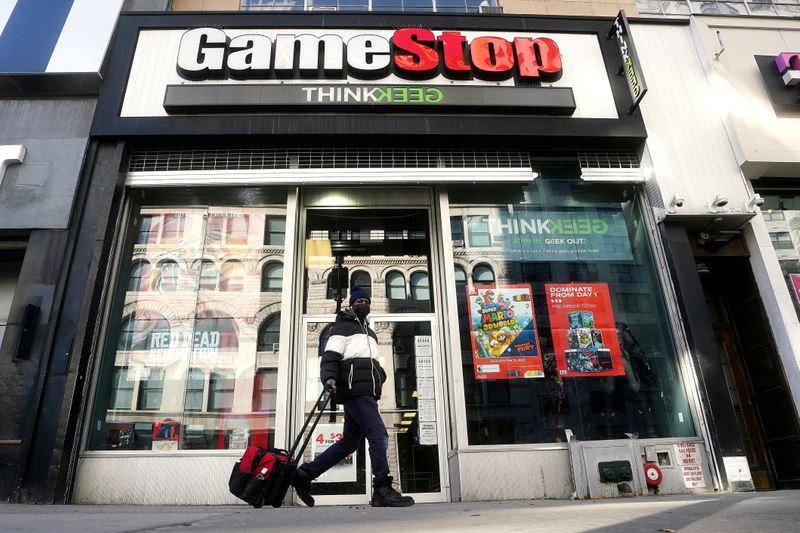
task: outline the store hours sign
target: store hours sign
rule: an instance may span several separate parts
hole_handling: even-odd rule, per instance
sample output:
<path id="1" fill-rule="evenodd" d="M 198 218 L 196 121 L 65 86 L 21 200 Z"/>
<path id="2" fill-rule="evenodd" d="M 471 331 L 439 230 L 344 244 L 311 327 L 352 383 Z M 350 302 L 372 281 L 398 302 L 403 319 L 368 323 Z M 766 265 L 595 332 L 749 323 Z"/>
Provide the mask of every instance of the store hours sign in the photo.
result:
<path id="1" fill-rule="evenodd" d="M 357 110 L 424 108 L 428 110 L 469 110 L 480 108 L 503 112 L 571 115 L 576 107 L 572 88 L 545 86 L 560 79 L 563 69 L 561 52 L 555 39 L 542 36 L 516 36 L 509 39 L 491 35 L 482 35 L 469 40 L 459 31 L 434 31 L 423 28 L 401 28 L 390 32 L 339 33 L 328 29 L 321 35 L 286 30 L 277 34 L 256 30 L 234 36 L 219 28 L 195 28 L 185 32 L 180 39 L 176 70 L 185 83 L 168 85 L 163 106 L 170 113 L 252 111 L 286 108 L 330 107 Z M 485 83 L 513 80 L 515 85 L 496 86 Z M 448 83 L 442 84 L 425 84 L 434 78 Z"/>

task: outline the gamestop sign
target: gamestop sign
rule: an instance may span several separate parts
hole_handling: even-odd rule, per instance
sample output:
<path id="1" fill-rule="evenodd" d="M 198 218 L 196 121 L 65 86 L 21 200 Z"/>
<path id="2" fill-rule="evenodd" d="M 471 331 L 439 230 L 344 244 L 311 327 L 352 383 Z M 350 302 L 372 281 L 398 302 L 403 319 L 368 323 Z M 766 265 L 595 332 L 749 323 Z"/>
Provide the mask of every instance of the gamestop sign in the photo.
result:
<path id="1" fill-rule="evenodd" d="M 199 28 L 185 32 L 181 40 L 177 69 L 181 76 L 189 80 L 232 77 L 239 79 L 268 78 L 291 78 L 298 75 L 314 78 L 344 78 L 346 73 L 358 79 L 370 80 L 384 78 L 392 71 L 409 80 L 430 79 L 441 72 L 449 79 L 459 80 L 473 77 L 488 80 L 500 80 L 515 77 L 521 81 L 555 81 L 562 75 L 562 65 L 558 45 L 550 38 L 514 38 L 512 43 L 501 37 L 484 36 L 474 39 L 467 45 L 465 37 L 458 31 L 441 32 L 437 35 L 431 30 L 419 28 L 398 29 L 388 38 L 373 34 L 356 35 L 345 42 L 341 36 L 333 34 L 319 36 L 309 35 L 280 34 L 273 40 L 266 35 L 246 34 L 231 38 L 221 29 Z"/>
<path id="2" fill-rule="evenodd" d="M 507 36 L 473 34 L 470 38 L 458 31 L 434 31 L 422 28 L 402 28 L 392 31 L 363 32 L 351 30 L 314 33 L 299 31 L 226 30 L 215 28 L 197 28 L 183 32 L 179 41 L 175 71 L 183 81 L 166 86 L 163 105 L 167 113 L 195 113 L 266 110 L 277 108 L 332 107 L 353 110 L 373 110 L 378 107 L 399 111 L 413 107 L 444 111 L 486 109 L 502 112 L 572 115 L 577 108 L 571 86 L 551 86 L 562 78 L 565 68 L 561 50 L 556 39 L 537 35 Z"/>

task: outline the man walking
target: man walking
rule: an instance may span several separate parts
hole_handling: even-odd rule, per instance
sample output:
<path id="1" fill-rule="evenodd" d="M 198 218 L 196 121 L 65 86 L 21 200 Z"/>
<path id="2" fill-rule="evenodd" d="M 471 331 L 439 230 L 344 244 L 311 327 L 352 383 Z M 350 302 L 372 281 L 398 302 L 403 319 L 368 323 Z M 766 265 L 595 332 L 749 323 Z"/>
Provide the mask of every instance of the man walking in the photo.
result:
<path id="1" fill-rule="evenodd" d="M 377 336 L 367 323 L 371 300 L 369 294 L 359 286 L 352 286 L 350 296 L 349 307 L 338 314 L 320 363 L 320 378 L 325 387 L 335 394 L 336 402 L 343 404 L 345 416 L 342 438 L 312 461 L 301 465 L 294 473 L 291 482 L 301 500 L 311 508 L 315 503 L 311 491 L 311 482 L 355 451 L 366 436 L 369 445 L 369 451 L 373 474 L 373 492 L 370 504 L 374 507 L 404 507 L 414 505 L 412 497 L 402 495 L 393 488 L 387 458 L 388 434 L 378 409 L 378 402 L 386 375 L 377 358 L 378 354 Z"/>

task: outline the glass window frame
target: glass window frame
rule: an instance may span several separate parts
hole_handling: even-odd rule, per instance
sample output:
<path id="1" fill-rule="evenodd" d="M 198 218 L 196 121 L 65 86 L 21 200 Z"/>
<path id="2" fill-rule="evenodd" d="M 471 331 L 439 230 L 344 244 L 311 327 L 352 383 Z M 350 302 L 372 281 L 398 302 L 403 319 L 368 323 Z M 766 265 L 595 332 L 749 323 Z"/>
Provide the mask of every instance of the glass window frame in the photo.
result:
<path id="1" fill-rule="evenodd" d="M 661 300 L 661 312 L 670 326 L 664 332 L 663 339 L 671 348 L 670 360 L 672 376 L 676 378 L 680 394 L 683 399 L 680 408 L 683 414 L 688 434 L 672 437 L 690 440 L 701 440 L 702 431 L 699 425 L 702 415 L 699 397 L 688 385 L 693 378 L 687 366 L 690 362 L 687 355 L 680 350 L 682 325 L 669 315 L 669 310 L 673 304 L 668 292 Z M 465 375 L 472 370 L 457 363 L 454 367 L 456 381 L 462 383 L 457 388 L 455 399 L 456 405 L 458 438 L 465 443 L 465 448 L 484 449 L 492 449 L 498 446 L 519 446 L 532 449 L 539 449 L 560 446 L 566 447 L 565 441 L 550 440 L 534 442 L 509 442 L 492 444 L 470 441 L 467 428 L 468 414 L 465 398 Z M 657 259 L 655 255 L 662 252 L 658 245 L 658 236 L 652 221 L 646 218 L 647 200 L 640 188 L 635 187 L 632 203 L 640 218 L 632 227 L 641 229 L 638 233 L 646 239 L 648 252 L 645 256 L 649 265 L 650 279 L 658 288 L 659 294 L 664 294 L 666 281 L 661 271 L 663 260 Z M 444 224 L 449 224 L 449 218 L 458 215 L 465 216 L 464 212 L 458 209 L 457 203 L 445 193 L 440 198 L 442 213 L 441 231 L 448 231 Z M 470 265 L 470 269 L 474 268 L 470 257 L 465 255 L 462 251 L 454 250 L 455 256 L 446 257 L 444 267 Z M 459 308 L 463 306 L 460 302 L 450 310 L 449 325 L 451 329 L 459 330 L 461 321 Z M 447 298 L 453 300 L 458 293 L 455 274 L 448 274 Z M 475 204 L 479 206 L 488 205 L 480 194 L 476 194 Z M 496 244 L 488 254 L 493 255 L 500 244 Z M 498 264 L 497 269 L 516 268 L 511 266 L 505 267 Z M 585 184 L 587 188 L 598 184 Z M 503 401 L 498 395 L 495 400 Z M 500 201 L 502 208 L 506 202 Z M 541 306 L 537 305 L 537 315 Z M 602 188 L 608 185 L 598 185 Z M 456 345 L 460 344 L 456 338 Z"/>
<path id="2" fill-rule="evenodd" d="M 111 431 L 119 431 L 118 426 L 129 420 L 131 415 L 120 413 L 122 421 L 111 411 L 108 373 L 113 361 L 147 357 L 146 353 L 134 353 L 118 349 L 118 331 L 123 318 L 140 309 L 156 309 L 153 305 L 133 308 L 129 299 L 136 297 L 127 290 L 131 260 L 141 254 L 139 224 L 144 208 L 156 213 L 173 208 L 176 213 L 209 209 L 215 206 L 237 206 L 240 198 L 253 196 L 265 200 L 248 202 L 245 208 L 277 213 L 277 209 L 283 210 L 287 220 L 297 217 L 297 192 L 285 187 L 259 187 L 227 190 L 190 191 L 183 189 L 157 189 L 148 194 L 146 203 L 144 197 L 137 189 L 126 190 L 119 226 L 122 230 L 113 237 L 113 261 L 115 268 L 108 271 L 111 297 L 107 301 L 102 317 L 102 337 L 100 341 L 101 356 L 94 367 L 90 388 L 91 403 L 86 412 L 87 427 L 97 427 L 97 433 L 88 431 L 80 446 L 80 453 L 89 456 L 120 456 L 130 453 L 155 457 L 157 452 L 149 448 L 153 424 L 150 417 L 154 416 L 161 422 L 162 415 L 148 415 L 141 422 L 141 415 L 154 412 L 162 413 L 170 419 L 176 408 L 185 414 L 177 414 L 178 419 L 199 415 L 198 411 L 184 411 L 185 377 L 177 383 L 181 385 L 180 392 L 173 387 L 168 400 L 166 389 L 162 389 L 161 409 L 157 411 L 140 411 L 135 408 L 131 410 L 137 421 L 130 423 L 138 445 L 132 447 L 114 445 L 110 439 Z M 266 414 L 251 413 L 260 420 L 259 431 L 263 431 L 266 422 L 271 444 L 281 442 L 287 437 L 285 429 L 289 414 L 281 412 Z M 222 433 L 212 439 L 206 431 L 206 441 L 213 440 L 212 447 L 202 448 L 187 446 L 186 450 L 211 456 L 228 455 L 239 448 L 231 444 L 236 436 L 226 429 L 223 442 Z M 288 354 L 276 354 L 279 371 L 279 391 L 288 390 Z M 149 397 L 149 407 L 155 407 L 157 390 L 160 384 L 154 380 L 146 386 L 151 390 L 143 392 L 145 398 Z M 143 246 L 149 247 L 148 258 L 153 262 L 150 256 L 164 253 L 160 240 L 161 232 L 159 228 L 158 239 Z M 252 417 L 235 414 L 225 426 L 237 428 Z M 182 222 L 181 232 L 197 232 L 197 220 Z M 286 300 L 279 295 L 273 300 L 278 312 L 286 306 Z M 193 265 L 185 273 L 197 277 L 200 271 L 190 260 L 186 265 Z M 198 291 L 196 282 L 180 290 Z M 166 325 L 176 332 L 171 314 Z M 164 317 L 157 313 L 149 318 L 157 321 Z M 257 240 L 263 239 L 263 227 L 258 232 Z M 258 248 L 262 246 L 259 241 L 248 246 Z M 176 380 L 168 371 L 166 380 Z M 255 235 L 255 228 L 251 228 L 250 241 Z M 144 338 L 143 332 L 138 332 L 137 339 Z M 170 453 L 183 453 L 180 447 Z M 134 402 L 139 402 L 137 389 Z M 176 392 L 182 395 L 179 399 L 174 397 Z M 208 398 L 206 389 L 204 409 Z M 158 220 L 161 216 L 153 216 L 152 220 Z M 191 246 L 182 242 L 177 246 Z M 209 243 L 213 247 L 223 243 Z M 255 350 L 248 356 L 256 357 Z M 181 431 L 187 431 L 187 426 L 182 426 Z M 282 253 L 272 250 L 271 255 Z M 185 441 L 181 432 L 180 443 Z M 227 448 L 214 447 L 214 443 Z M 288 273 L 288 280 L 292 279 L 292 274 Z M 176 407 L 177 399 L 181 407 Z M 295 238 L 293 234 L 286 238 Z"/>

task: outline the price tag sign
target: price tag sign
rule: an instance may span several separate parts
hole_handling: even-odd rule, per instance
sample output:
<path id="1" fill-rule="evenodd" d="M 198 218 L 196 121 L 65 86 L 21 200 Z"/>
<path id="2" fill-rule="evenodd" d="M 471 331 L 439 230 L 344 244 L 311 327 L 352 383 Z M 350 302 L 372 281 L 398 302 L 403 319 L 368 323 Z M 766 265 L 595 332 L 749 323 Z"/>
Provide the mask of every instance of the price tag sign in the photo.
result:
<path id="1" fill-rule="evenodd" d="M 342 438 L 343 427 L 343 423 L 339 424 L 318 424 L 312 437 L 312 457 L 314 459 Z M 356 456 L 357 452 L 353 452 L 352 454 L 330 469 L 315 480 L 315 483 L 356 482 Z"/>

